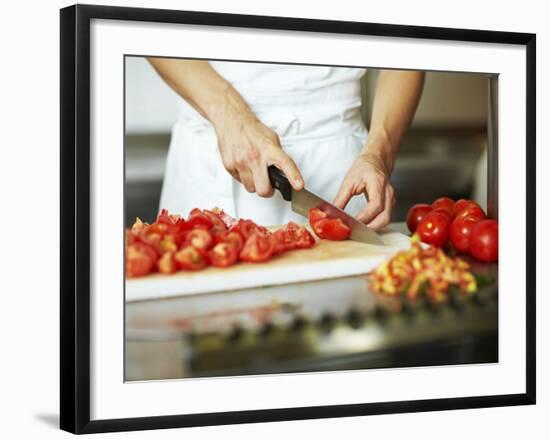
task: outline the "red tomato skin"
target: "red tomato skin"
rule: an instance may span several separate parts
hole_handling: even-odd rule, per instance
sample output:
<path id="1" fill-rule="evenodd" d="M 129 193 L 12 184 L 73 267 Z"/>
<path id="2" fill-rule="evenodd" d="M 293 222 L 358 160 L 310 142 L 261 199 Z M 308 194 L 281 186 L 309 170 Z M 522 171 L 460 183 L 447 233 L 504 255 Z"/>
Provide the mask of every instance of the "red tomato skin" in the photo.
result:
<path id="1" fill-rule="evenodd" d="M 204 251 L 202 251 L 190 245 L 185 247 L 184 247 L 174 254 L 174 260 L 178 268 L 184 270 L 193 271 L 200 270 L 204 268 L 208 265 L 208 260 Z"/>
<path id="2" fill-rule="evenodd" d="M 412 234 L 416 231 L 418 224 L 432 209 L 431 205 L 421 203 L 413 205 L 409 210 L 406 221 L 408 229 Z"/>
<path id="3" fill-rule="evenodd" d="M 125 263 L 126 269 L 126 276 L 130 278 L 144 276 L 150 273 L 154 270 L 157 258 L 155 251 L 152 248 L 145 244 L 140 242 L 136 242 L 126 248 L 126 259 Z"/>
<path id="4" fill-rule="evenodd" d="M 327 218 L 316 221 L 313 225 L 313 229 L 315 233 L 319 238 L 323 239 L 339 241 L 348 239 L 351 232 L 351 230 L 341 219 L 337 218 Z"/>
<path id="5" fill-rule="evenodd" d="M 217 244 L 208 252 L 210 264 L 214 266 L 224 268 L 233 265 L 237 262 L 238 257 L 238 253 L 236 249 L 226 242 Z"/>
<path id="6" fill-rule="evenodd" d="M 449 210 L 441 207 L 437 207 L 431 211 L 432 213 L 435 212 L 439 213 L 443 215 L 448 219 L 449 223 L 451 223 L 454 217 L 450 212 L 449 214 Z"/>
<path id="7" fill-rule="evenodd" d="M 433 210 L 440 208 L 445 210 L 448 211 L 452 218 L 453 215 L 454 201 L 454 200 L 448 197 L 440 197 L 431 204 Z"/>
<path id="8" fill-rule="evenodd" d="M 444 247 L 448 241 L 450 222 L 447 216 L 439 212 L 431 212 L 423 218 L 418 225 L 416 232 L 420 237 L 421 241 L 434 246 L 435 247 Z"/>
<path id="9" fill-rule="evenodd" d="M 498 260 L 498 223 L 494 220 L 486 219 L 488 220 L 483 220 L 476 223 L 472 230 L 471 235 L 470 246 L 471 254 L 477 259 L 484 262 L 493 262 Z"/>
<path id="10" fill-rule="evenodd" d="M 479 204 L 472 200 L 466 199 L 461 199 L 456 202 L 454 206 L 453 211 L 454 216 L 458 215 L 461 211 L 469 207 L 477 207 L 481 209 L 481 207 Z"/>
<path id="11" fill-rule="evenodd" d="M 453 245 L 459 252 L 464 253 L 470 253 L 470 246 L 471 232 L 474 225 L 478 222 L 475 218 L 471 217 L 464 217 L 466 218 L 457 217 L 452 221 L 450 228 L 450 239 Z"/>
<path id="12" fill-rule="evenodd" d="M 274 243 L 270 235 L 264 234 L 260 232 L 255 232 L 246 241 L 238 257 L 243 261 L 248 262 L 264 262 L 268 260 L 272 257 L 274 248 Z"/>
<path id="13" fill-rule="evenodd" d="M 469 217 L 475 219 L 476 221 L 480 221 L 486 218 L 486 216 L 484 212 L 480 207 L 476 206 L 468 206 L 457 214 L 457 217 L 464 218 Z"/>
<path id="14" fill-rule="evenodd" d="M 185 245 L 191 245 L 196 248 L 206 250 L 210 249 L 214 244 L 214 240 L 210 232 L 206 230 L 200 228 L 196 228 L 188 232 L 185 241 Z"/>

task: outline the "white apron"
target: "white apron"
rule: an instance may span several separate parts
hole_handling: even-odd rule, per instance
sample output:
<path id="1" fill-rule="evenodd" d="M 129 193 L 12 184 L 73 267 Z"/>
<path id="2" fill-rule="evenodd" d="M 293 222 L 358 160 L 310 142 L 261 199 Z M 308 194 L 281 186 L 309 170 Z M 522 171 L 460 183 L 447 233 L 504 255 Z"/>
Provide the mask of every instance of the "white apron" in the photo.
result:
<path id="1" fill-rule="evenodd" d="M 335 197 L 342 181 L 366 141 L 367 132 L 360 115 L 361 101 L 360 79 L 365 69 L 222 62 L 211 62 L 212 66 L 235 87 L 262 122 L 278 134 L 284 151 L 295 161 L 304 179 L 305 187 L 331 202 Z M 242 184 L 232 178 L 223 166 L 217 145 L 217 139 L 211 124 L 182 100 L 180 116 L 173 129 L 159 208 L 166 208 L 171 212 L 186 215 L 193 207 L 206 208 L 220 207 L 235 217 L 252 219 L 263 225 L 283 224 L 290 220 L 303 223 L 305 219 L 291 211 L 290 203 L 283 200 L 278 190 L 271 199 L 248 193 Z M 365 197 L 357 196 L 352 199 L 345 209 L 355 216 L 365 205 Z"/>

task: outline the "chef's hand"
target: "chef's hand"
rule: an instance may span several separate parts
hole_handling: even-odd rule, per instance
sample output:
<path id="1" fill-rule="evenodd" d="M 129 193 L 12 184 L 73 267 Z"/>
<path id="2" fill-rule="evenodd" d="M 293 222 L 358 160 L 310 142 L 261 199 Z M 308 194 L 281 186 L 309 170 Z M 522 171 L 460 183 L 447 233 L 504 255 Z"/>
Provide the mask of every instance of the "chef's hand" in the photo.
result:
<path id="1" fill-rule="evenodd" d="M 392 208 L 395 203 L 395 199 L 394 190 L 389 180 L 390 171 L 385 163 L 378 155 L 370 153 L 362 153 L 356 160 L 346 175 L 342 183 L 338 193 L 333 203 L 343 210 L 353 196 L 364 194 L 367 199 L 366 207 L 357 215 L 357 219 L 377 231 L 387 225 L 390 221 Z"/>
<path id="2" fill-rule="evenodd" d="M 225 168 L 234 178 L 242 183 L 247 191 L 251 193 L 256 192 L 259 196 L 268 197 L 273 196 L 273 189 L 270 183 L 268 173 L 268 167 L 273 164 L 284 173 L 295 190 L 301 190 L 304 185 L 302 176 L 294 161 L 283 151 L 277 134 L 261 122 L 252 111 L 247 111 L 242 109 L 238 111 L 228 110 L 223 117 L 217 119 L 214 125 L 218 139 L 218 144 L 223 164 Z"/>

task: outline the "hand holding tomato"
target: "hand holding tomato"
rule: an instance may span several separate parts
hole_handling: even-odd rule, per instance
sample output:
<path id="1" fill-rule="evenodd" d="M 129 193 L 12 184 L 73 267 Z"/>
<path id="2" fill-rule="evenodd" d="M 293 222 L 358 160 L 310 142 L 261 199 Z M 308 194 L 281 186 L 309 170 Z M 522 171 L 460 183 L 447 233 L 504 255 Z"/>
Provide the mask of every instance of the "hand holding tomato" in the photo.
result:
<path id="1" fill-rule="evenodd" d="M 374 154 L 366 153 L 360 155 L 347 173 L 342 183 L 338 193 L 333 202 L 339 208 L 344 209 L 352 197 L 358 195 L 364 195 L 367 199 L 367 205 L 357 216 L 358 220 L 366 224 L 374 230 L 378 230 L 389 224 L 391 217 L 391 213 L 395 200 L 394 190 L 389 180 L 390 172 L 387 165 L 381 158 Z"/>

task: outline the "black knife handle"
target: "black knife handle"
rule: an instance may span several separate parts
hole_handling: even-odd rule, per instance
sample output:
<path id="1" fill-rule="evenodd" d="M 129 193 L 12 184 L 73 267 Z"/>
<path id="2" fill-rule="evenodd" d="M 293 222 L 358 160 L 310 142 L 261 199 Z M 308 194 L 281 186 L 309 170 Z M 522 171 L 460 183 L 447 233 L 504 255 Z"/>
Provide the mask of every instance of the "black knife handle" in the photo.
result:
<path id="1" fill-rule="evenodd" d="M 273 165 L 268 167 L 269 180 L 273 188 L 280 191 L 284 200 L 291 201 L 292 188 L 287 178 L 282 171 Z"/>

